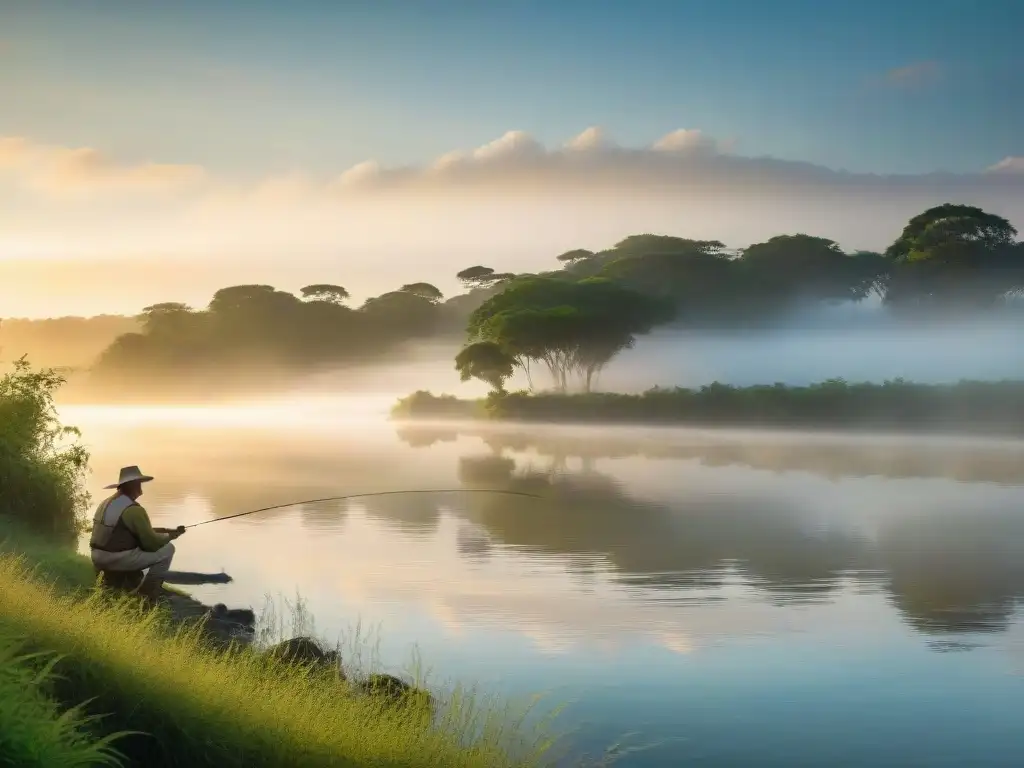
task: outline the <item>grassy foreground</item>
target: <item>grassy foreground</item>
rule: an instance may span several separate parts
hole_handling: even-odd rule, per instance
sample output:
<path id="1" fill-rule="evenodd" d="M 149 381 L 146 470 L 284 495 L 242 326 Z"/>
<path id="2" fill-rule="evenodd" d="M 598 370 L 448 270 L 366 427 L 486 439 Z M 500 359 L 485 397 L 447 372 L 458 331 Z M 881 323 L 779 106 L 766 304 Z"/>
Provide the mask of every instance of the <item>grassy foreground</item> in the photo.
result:
<path id="1" fill-rule="evenodd" d="M 880 383 L 849 383 L 839 378 L 801 387 L 781 384 L 738 387 L 716 383 L 696 389 L 653 389 L 641 394 L 594 393 L 584 394 L 525 393 L 493 394 L 482 400 L 466 400 L 420 391 L 400 400 L 391 411 L 394 419 L 464 419 L 487 418 L 529 422 L 675 424 L 707 426 L 767 426 L 779 428 L 857 428 L 946 431 L 998 435 L 1024 435 L 1024 381 L 979 382 L 967 381 L 945 385 L 929 385 L 896 380 Z"/>
<path id="2" fill-rule="evenodd" d="M 83 483 L 88 457 L 73 431 L 62 427 L 53 408 L 53 394 L 63 381 L 51 372 L 34 372 L 21 362 L 0 380 L 0 764 L 23 768 L 108 765 L 253 767 L 312 766 L 460 766 L 485 768 L 539 763 L 547 743 L 539 736 L 525 739 L 510 711 L 487 706 L 462 688 L 439 699 L 433 712 L 418 696 L 397 702 L 362 692 L 339 676 L 336 668 L 293 665 L 246 646 L 220 650 L 206 640 L 200 627 L 175 624 L 165 611 L 144 611 L 135 599 L 95 589 L 91 564 L 74 549 L 89 506 Z"/>
<path id="3" fill-rule="evenodd" d="M 110 749 L 109 743 L 113 738 L 97 739 L 88 731 L 89 721 L 80 710 L 64 710 L 46 691 L 54 677 L 48 666 L 58 660 L 53 656 L 40 656 L 27 653 L 23 641 L 0 632 L 0 762 L 5 765 L 30 767 L 71 768 L 117 764 L 117 754 Z"/>
<path id="4" fill-rule="evenodd" d="M 500 748 L 500 723 L 479 722 L 457 694 L 432 727 L 429 713 L 420 708 L 389 705 L 379 698 L 355 695 L 334 673 L 290 667 L 247 648 L 223 652 L 210 648 L 195 629 L 174 629 L 160 612 L 143 613 L 132 600 L 113 600 L 96 591 L 86 597 L 64 593 L 33 578 L 23 558 L 0 556 L 0 634 L 31 638 L 32 648 L 43 648 L 62 655 L 54 670 L 60 675 L 52 690 L 63 702 L 92 700 L 88 711 L 102 717 L 96 733 L 138 732 L 118 738 L 113 745 L 135 765 L 212 766 L 500 766 L 517 764 Z M 473 735 L 483 735 L 475 744 L 468 743 Z"/>

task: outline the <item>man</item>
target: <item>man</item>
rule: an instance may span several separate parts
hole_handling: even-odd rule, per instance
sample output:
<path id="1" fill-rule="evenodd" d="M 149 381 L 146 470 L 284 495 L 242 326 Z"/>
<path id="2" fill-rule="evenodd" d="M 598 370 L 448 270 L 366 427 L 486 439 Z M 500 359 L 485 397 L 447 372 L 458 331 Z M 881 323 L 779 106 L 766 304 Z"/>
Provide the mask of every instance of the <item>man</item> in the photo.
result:
<path id="1" fill-rule="evenodd" d="M 142 485 L 155 478 L 142 474 L 137 465 L 121 468 L 118 483 L 106 487 L 117 492 L 99 504 L 94 517 L 92 534 L 90 542 L 92 562 L 99 571 L 148 571 L 137 592 L 150 601 L 154 601 L 161 595 L 164 577 L 169 570 L 175 551 L 172 541 L 186 532 L 183 526 L 173 530 L 153 528 L 146 510 L 136 502 L 143 492 Z"/>

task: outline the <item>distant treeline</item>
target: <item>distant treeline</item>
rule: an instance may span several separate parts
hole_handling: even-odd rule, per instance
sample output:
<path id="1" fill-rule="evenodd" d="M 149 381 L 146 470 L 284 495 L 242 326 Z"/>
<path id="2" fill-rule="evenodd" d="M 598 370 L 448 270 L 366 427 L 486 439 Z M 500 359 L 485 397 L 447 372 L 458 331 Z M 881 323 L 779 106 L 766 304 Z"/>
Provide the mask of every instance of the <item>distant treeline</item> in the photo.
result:
<path id="1" fill-rule="evenodd" d="M 640 394 L 591 393 L 575 394 L 493 393 L 483 400 L 466 400 L 420 391 L 400 400 L 392 410 L 393 419 L 432 420 L 486 418 L 531 422 L 663 424 L 788 428 L 824 428 L 958 432 L 997 435 L 1024 435 L 1024 381 L 981 382 L 965 381 L 954 384 L 932 385 L 896 380 L 881 383 L 849 383 L 838 378 L 807 386 L 767 385 L 737 387 L 716 383 L 696 389 L 656 388 Z"/>
<path id="2" fill-rule="evenodd" d="M 0 320 L 0 361 L 9 362 L 27 354 L 33 364 L 44 368 L 53 367 L 87 367 L 92 365 L 98 357 L 118 336 L 138 331 L 141 325 L 136 318 L 114 315 L 102 315 L 91 317 L 63 317 L 39 319 L 8 318 Z"/>
<path id="3" fill-rule="evenodd" d="M 411 282 L 351 308 L 346 287 L 328 283 L 305 286 L 297 296 L 268 285 L 239 285 L 220 289 L 203 310 L 172 301 L 146 307 L 138 318 L 64 319 L 39 326 L 35 339 L 24 326 L 7 344 L 6 358 L 29 352 L 35 361 L 75 366 L 95 355 L 93 374 L 107 385 L 148 376 L 151 383 L 196 380 L 224 386 L 274 370 L 292 372 L 379 360 L 423 339 L 465 335 L 467 344 L 456 362 L 463 378 L 479 378 L 500 392 L 517 367 L 531 380 L 537 366 L 549 371 L 562 392 L 576 382 L 587 391 L 596 373 L 640 336 L 659 326 L 752 328 L 769 325 L 794 308 L 823 303 L 858 302 L 875 295 L 894 314 L 914 318 L 983 311 L 1002 306 L 1024 290 L 1024 248 L 1014 227 L 1005 219 L 971 206 L 946 203 L 915 216 L 885 252 L 844 252 L 834 240 L 802 234 L 780 235 L 732 253 L 719 241 L 646 234 L 631 235 L 605 251 L 575 249 L 557 256 L 558 269 L 521 275 L 475 264 L 456 275 L 467 292 L 446 299 L 431 283 Z M 66 327 L 67 344 L 59 339 L 58 329 Z"/>

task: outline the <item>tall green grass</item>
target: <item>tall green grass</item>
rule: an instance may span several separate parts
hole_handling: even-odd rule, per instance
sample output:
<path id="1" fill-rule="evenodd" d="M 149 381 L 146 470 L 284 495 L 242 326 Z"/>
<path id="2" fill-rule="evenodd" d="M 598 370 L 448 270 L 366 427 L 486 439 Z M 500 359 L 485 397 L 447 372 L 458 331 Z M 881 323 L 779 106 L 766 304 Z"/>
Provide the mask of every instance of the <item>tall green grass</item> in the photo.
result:
<path id="1" fill-rule="evenodd" d="M 22 768 L 81 768 L 87 766 L 112 766 L 121 764 L 119 756 L 110 744 L 116 740 L 116 734 L 100 739 L 95 738 L 88 730 L 91 721 L 80 708 L 64 710 L 49 696 L 46 688 L 52 681 L 52 667 L 59 660 L 51 655 L 25 653 L 23 641 L 0 633 L 0 764 Z"/>
<path id="2" fill-rule="evenodd" d="M 19 555 L 32 564 L 35 576 L 41 580 L 54 583 L 64 591 L 71 591 L 89 589 L 95 584 L 96 573 L 89 558 L 79 553 L 74 540 L 56 539 L 42 535 L 19 520 L 0 515 L 0 555 L 9 554 Z"/>
<path id="3" fill-rule="evenodd" d="M 33 371 L 23 358 L 15 362 L 13 369 L 0 378 L 0 516 L 16 520 L 33 528 L 72 541 L 84 524 L 84 515 L 89 499 L 84 487 L 84 477 L 87 470 L 88 453 L 76 440 L 79 434 L 75 428 L 62 426 L 54 406 L 54 394 L 65 380 L 52 370 Z"/>
<path id="4" fill-rule="evenodd" d="M 102 715 L 104 732 L 140 731 L 119 741 L 117 746 L 136 765 L 169 766 L 470 766 L 495 767 L 538 763 L 547 742 L 515 731 L 503 713 L 495 718 L 477 708 L 471 697 L 457 691 L 445 700 L 436 719 L 420 706 L 396 706 L 378 698 L 358 694 L 334 674 L 305 667 L 288 667 L 252 650 L 238 648 L 225 653 L 208 647 L 197 628 L 174 628 L 162 612 L 142 612 L 133 600 L 115 600 L 97 591 L 83 600 L 34 580 L 23 557 L 0 556 L 0 630 L 31 638 L 33 646 L 61 654 L 57 692 L 62 701 L 82 701 L 93 697 L 89 712 Z"/>

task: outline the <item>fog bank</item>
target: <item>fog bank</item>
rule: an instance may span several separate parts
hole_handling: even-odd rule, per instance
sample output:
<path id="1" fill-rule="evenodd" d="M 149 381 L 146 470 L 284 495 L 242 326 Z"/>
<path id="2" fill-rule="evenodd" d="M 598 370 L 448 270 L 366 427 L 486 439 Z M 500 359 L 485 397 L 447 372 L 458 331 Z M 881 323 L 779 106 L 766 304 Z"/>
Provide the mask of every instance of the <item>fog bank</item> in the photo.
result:
<path id="1" fill-rule="evenodd" d="M 1024 377 L 1024 346 L 1019 342 L 1021 316 L 1013 313 L 957 322 L 914 324 L 898 322 L 877 306 L 849 304 L 795 313 L 788 321 L 767 330 L 662 330 L 638 339 L 636 347 L 617 356 L 599 378 L 596 389 L 623 392 L 639 392 L 655 386 L 697 387 L 717 381 L 741 386 L 779 382 L 797 386 L 832 378 L 877 382 L 896 377 L 923 383 L 955 382 L 961 379 L 993 380 Z M 433 342 L 416 346 L 405 361 L 313 376 L 297 391 L 306 393 L 355 392 L 398 397 L 420 389 L 469 397 L 483 395 L 487 388 L 479 382 L 460 383 L 452 361 L 459 345 Z M 535 383 L 540 389 L 549 386 L 547 372 L 535 371 Z M 526 388 L 526 378 L 518 372 L 509 388 Z"/>

